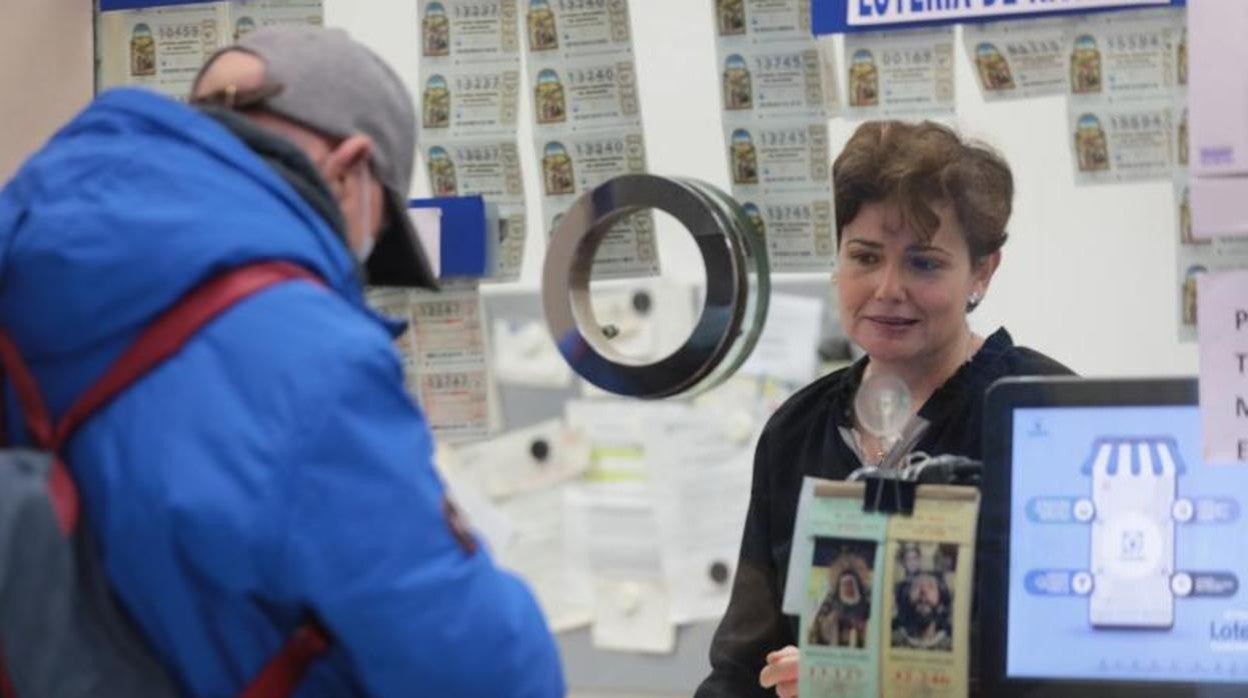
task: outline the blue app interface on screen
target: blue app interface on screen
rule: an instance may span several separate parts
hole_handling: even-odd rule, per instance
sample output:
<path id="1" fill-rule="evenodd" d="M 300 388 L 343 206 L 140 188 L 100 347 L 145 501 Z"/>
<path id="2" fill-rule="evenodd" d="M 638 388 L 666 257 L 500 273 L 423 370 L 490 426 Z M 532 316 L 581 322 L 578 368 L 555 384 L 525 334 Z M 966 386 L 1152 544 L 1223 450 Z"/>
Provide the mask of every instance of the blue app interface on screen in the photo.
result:
<path id="1" fill-rule="evenodd" d="M 1243 507 L 1248 499 L 1248 464 L 1207 464 L 1201 459 L 1199 411 L 1193 406 L 1029 408 L 1014 411 L 1009 578 L 1007 673 L 1010 677 L 1115 681 L 1248 682 L 1248 597 L 1241 588 L 1248 579 L 1248 524 Z"/>

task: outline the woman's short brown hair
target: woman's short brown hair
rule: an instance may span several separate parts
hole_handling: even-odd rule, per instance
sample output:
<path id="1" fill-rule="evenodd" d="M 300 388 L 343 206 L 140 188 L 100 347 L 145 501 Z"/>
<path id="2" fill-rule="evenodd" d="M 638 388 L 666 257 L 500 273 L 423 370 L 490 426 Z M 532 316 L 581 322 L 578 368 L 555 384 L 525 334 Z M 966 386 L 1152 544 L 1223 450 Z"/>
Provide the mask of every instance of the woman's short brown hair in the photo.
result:
<path id="1" fill-rule="evenodd" d="M 838 246 L 843 228 L 857 216 L 862 204 L 887 201 L 899 204 L 906 223 L 923 240 L 930 240 L 939 226 L 939 218 L 932 205 L 948 202 L 964 230 L 972 260 L 979 259 L 1000 249 L 1007 239 L 1005 228 L 1012 211 L 1013 181 L 1009 166 L 1000 155 L 986 145 L 965 141 L 950 128 L 931 122 L 872 121 L 862 124 L 853 134 L 833 165 L 833 174 Z"/>

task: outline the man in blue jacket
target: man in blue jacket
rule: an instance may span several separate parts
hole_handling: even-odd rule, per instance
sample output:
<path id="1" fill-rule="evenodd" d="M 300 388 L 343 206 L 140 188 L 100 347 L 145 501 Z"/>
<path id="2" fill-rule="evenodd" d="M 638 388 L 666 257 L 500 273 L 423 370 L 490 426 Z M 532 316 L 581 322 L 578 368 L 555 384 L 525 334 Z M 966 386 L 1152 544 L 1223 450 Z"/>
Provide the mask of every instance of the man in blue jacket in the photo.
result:
<path id="1" fill-rule="evenodd" d="M 106 92 L 55 136 L 0 193 L 0 323 L 29 363 L 54 416 L 58 416 L 160 312 L 208 277 L 251 261 L 285 259 L 315 271 L 328 286 L 286 282 L 245 301 L 202 329 L 186 348 L 103 409 L 70 441 L 66 451 L 111 584 L 148 642 L 188 695 L 234 697 L 309 614 L 326 626 L 334 644 L 303 680 L 298 696 L 559 696 L 564 689 L 556 648 L 531 594 L 517 579 L 497 569 L 459 521 L 432 466 L 431 439 L 422 414 L 404 391 L 401 366 L 390 339 L 398 329 L 369 311 L 363 301 L 359 264 L 365 263 L 374 283 L 434 285 L 405 213 L 416 127 L 410 96 L 384 62 L 341 32 L 307 28 L 264 30 L 213 57 L 196 82 L 191 108 L 136 89 Z M 22 443 L 23 432 L 7 390 L 7 433 Z"/>

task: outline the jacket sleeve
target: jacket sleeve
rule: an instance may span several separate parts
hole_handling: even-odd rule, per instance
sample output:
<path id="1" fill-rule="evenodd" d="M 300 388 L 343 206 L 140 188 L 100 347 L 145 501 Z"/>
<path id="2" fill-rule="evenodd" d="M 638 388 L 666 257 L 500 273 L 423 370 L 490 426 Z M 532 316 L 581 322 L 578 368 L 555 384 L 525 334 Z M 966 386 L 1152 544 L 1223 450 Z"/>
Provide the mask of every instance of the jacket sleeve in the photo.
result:
<path id="1" fill-rule="evenodd" d="M 756 449 L 752 490 L 736 573 L 728 607 L 714 635 L 710 649 L 711 673 L 696 691 L 695 698 L 774 698 L 774 692 L 759 686 L 759 675 L 766 663 L 766 654 L 793 642 L 780 609 L 782 596 L 779 577 L 771 556 L 770 509 L 770 486 L 768 480 L 768 434 L 764 432 Z"/>
<path id="2" fill-rule="evenodd" d="M 284 496 L 286 517 L 280 579 L 291 599 L 307 604 L 325 625 L 349 659 L 368 694 L 380 698 L 406 698 L 413 695 L 476 697 L 508 696 L 543 698 L 565 695 L 556 645 L 530 592 L 521 581 L 496 567 L 483 546 L 472 549 L 453 515 L 447 515 L 444 488 L 431 463 L 431 439 L 422 415 L 404 390 L 400 363 L 380 331 L 338 343 L 341 350 L 308 378 L 320 387 L 313 392 L 298 390 L 311 416 L 298 435 Z"/>

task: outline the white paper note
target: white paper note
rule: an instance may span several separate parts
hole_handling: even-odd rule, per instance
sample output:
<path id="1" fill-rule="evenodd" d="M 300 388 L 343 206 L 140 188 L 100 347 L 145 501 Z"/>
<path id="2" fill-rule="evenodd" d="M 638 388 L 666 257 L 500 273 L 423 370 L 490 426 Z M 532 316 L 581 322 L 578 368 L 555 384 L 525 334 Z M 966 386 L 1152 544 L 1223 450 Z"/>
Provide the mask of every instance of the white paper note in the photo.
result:
<path id="1" fill-rule="evenodd" d="M 651 412 L 643 425 L 646 459 L 650 474 L 649 484 L 659 527 L 663 566 L 671 599 L 672 621 L 681 623 L 720 618 L 726 607 L 736 568 L 742 530 L 749 501 L 754 441 L 753 434 L 736 429 L 733 420 L 722 420 L 711 412 L 679 404 L 668 404 L 664 410 Z"/>
<path id="2" fill-rule="evenodd" d="M 463 446 L 457 450 L 458 473 L 492 498 L 501 499 L 549 487 L 576 477 L 589 468 L 590 446 L 577 430 L 565 426 L 561 420 L 555 418 L 530 427 L 509 432 L 490 440 Z"/>
<path id="3" fill-rule="evenodd" d="M 675 647 L 675 628 L 670 618 L 670 602 L 660 554 L 655 544 L 659 534 L 653 507 L 644 494 L 626 495 L 614 492 L 606 494 L 576 487 L 568 492 L 568 518 L 566 522 L 569 546 L 573 556 L 588 567 L 592 578 L 594 618 L 591 637 L 594 646 L 605 649 L 669 654 Z"/>
<path id="4" fill-rule="evenodd" d="M 1209 463 L 1248 463 L 1248 268 L 1205 274 L 1199 279 L 1200 401 L 1203 425 L 1204 458 Z"/>
<path id="5" fill-rule="evenodd" d="M 565 406 L 565 418 L 569 426 L 580 431 L 591 445 L 590 470 L 588 477 L 592 482 L 621 484 L 634 487 L 645 480 L 646 474 L 643 436 L 641 430 L 641 416 L 645 408 L 638 401 L 612 399 L 568 401 Z"/>
<path id="6" fill-rule="evenodd" d="M 817 354 L 823 309 L 823 300 L 799 296 L 773 293 L 770 299 L 766 324 L 754 350 L 740 370 L 744 373 L 769 377 L 795 384 L 805 384 L 815 377 L 817 366 Z"/>
<path id="7" fill-rule="evenodd" d="M 592 583 L 587 567 L 581 559 L 570 554 L 566 534 L 564 494 L 563 489 L 553 488 L 516 497 L 501 504 L 500 509 L 508 519 L 514 533 L 509 545 L 499 554 L 500 564 L 518 574 L 531 586 L 553 632 L 561 632 L 586 625 L 591 622 L 593 615 Z"/>

